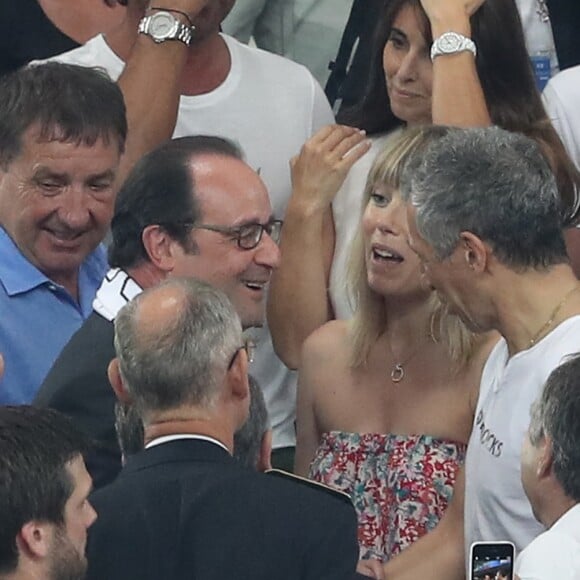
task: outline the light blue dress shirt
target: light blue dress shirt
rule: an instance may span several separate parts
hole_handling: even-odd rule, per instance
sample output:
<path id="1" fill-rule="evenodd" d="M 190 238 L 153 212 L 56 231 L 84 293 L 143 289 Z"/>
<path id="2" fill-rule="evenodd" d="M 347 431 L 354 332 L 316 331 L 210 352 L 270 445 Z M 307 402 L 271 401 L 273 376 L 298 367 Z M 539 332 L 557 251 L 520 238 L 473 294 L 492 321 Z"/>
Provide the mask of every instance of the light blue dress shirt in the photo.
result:
<path id="1" fill-rule="evenodd" d="M 72 335 L 92 312 L 92 302 L 107 270 L 106 251 L 101 245 L 87 257 L 81 266 L 79 274 L 79 289 L 80 305 L 75 301 L 68 291 L 48 278 L 27 260 L 4 230 L 0 227 L 0 349 L 5 361 L 5 371 L 0 383 L 0 404 L 26 404 L 30 403 L 55 360 Z"/>

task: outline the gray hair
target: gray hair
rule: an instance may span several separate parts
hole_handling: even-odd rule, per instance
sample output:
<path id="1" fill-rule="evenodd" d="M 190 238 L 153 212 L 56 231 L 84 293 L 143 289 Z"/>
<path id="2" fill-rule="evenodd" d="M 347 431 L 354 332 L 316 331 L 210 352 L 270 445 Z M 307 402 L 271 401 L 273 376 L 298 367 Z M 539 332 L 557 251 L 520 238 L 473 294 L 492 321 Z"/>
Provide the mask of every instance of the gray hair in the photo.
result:
<path id="1" fill-rule="evenodd" d="M 263 437 L 270 427 L 267 409 L 262 391 L 257 381 L 249 375 L 250 403 L 249 414 L 245 424 L 234 434 L 234 457 L 240 464 L 251 469 L 256 469 L 261 450 Z M 144 431 L 142 419 L 135 405 L 127 405 L 117 401 L 115 405 L 115 428 L 122 453 L 125 458 L 142 450 L 144 446 Z"/>
<path id="2" fill-rule="evenodd" d="M 259 384 L 252 376 L 249 376 L 250 398 L 250 405 L 248 418 L 242 427 L 235 433 L 234 440 L 234 458 L 243 465 L 251 469 L 255 469 L 258 461 L 262 445 L 262 441 L 265 434 L 269 428 L 269 423 L 268 414 L 263 394 Z"/>
<path id="3" fill-rule="evenodd" d="M 402 195 L 411 202 L 416 209 L 417 230 L 432 247 L 440 260 L 449 257 L 457 246 L 462 231 L 469 231 L 490 244 L 499 260 L 508 266 L 516 268 L 543 268 L 567 261 L 560 214 L 561 204 L 555 178 L 537 143 L 522 135 L 508 132 L 496 127 L 471 129 L 450 128 L 448 134 L 433 143 L 420 155 L 411 160 L 405 169 L 401 185 Z"/>
<path id="4" fill-rule="evenodd" d="M 201 280 L 172 278 L 145 291 L 121 309 L 115 321 L 115 348 L 119 361 L 120 371 L 128 391 L 141 414 L 175 408 L 184 404 L 211 406 L 219 393 L 219 388 L 230 361 L 242 342 L 242 332 L 239 318 L 226 295 Z M 143 302 L 170 288 L 175 290 L 180 302 L 173 315 L 154 327 L 141 312 Z"/>
<path id="5" fill-rule="evenodd" d="M 131 404 L 126 404 L 116 401 L 115 406 L 115 429 L 119 446 L 124 459 L 142 450 L 144 446 L 144 428 L 142 419 L 136 406 Z"/>
<path id="6" fill-rule="evenodd" d="M 540 398 L 532 407 L 529 435 L 531 443 L 536 447 L 542 439 L 547 436 L 551 439 L 554 472 L 557 479 L 562 486 L 566 495 L 579 503 L 580 501 L 580 353 L 572 356 L 565 362 L 551 373 Z"/>

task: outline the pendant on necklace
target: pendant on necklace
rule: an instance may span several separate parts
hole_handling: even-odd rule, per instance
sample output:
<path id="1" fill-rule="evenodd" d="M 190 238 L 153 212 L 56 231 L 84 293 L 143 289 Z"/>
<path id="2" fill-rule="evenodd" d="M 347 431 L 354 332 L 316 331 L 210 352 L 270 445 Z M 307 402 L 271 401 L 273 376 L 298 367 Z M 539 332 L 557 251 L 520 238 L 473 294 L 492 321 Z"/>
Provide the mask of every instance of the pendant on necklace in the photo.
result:
<path id="1" fill-rule="evenodd" d="M 393 368 L 390 375 L 391 377 L 392 382 L 397 383 L 401 381 L 404 378 L 405 374 L 403 367 L 401 364 L 397 363 Z"/>

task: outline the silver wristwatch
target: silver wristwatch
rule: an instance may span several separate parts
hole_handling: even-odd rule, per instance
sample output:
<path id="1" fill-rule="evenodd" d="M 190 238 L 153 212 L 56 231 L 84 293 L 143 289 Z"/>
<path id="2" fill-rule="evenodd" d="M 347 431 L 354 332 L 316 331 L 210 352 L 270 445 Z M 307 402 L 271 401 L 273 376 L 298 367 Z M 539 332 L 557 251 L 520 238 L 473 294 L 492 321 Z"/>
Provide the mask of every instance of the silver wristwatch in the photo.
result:
<path id="1" fill-rule="evenodd" d="M 161 43 L 170 40 L 177 40 L 183 42 L 186 46 L 190 45 L 192 39 L 194 28 L 183 23 L 170 12 L 160 10 L 141 19 L 139 25 L 138 32 L 149 36 L 157 43 Z"/>
<path id="2" fill-rule="evenodd" d="M 477 52 L 475 43 L 469 38 L 461 34 L 454 32 L 446 32 L 433 41 L 430 53 L 431 60 L 440 55 L 447 55 L 467 51 L 471 52 L 476 57 Z"/>

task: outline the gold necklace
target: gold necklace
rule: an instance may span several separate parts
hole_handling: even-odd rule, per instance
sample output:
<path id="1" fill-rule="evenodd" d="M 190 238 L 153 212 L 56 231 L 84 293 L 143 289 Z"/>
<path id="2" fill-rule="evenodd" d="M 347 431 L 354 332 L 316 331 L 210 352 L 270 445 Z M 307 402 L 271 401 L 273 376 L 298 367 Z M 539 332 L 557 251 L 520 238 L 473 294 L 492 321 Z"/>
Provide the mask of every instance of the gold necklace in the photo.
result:
<path id="1" fill-rule="evenodd" d="M 542 326 L 536 334 L 530 339 L 528 348 L 534 346 L 537 342 L 551 326 L 562 308 L 566 303 L 572 294 L 579 289 L 579 285 L 577 285 L 568 292 L 554 309 L 546 322 Z"/>

